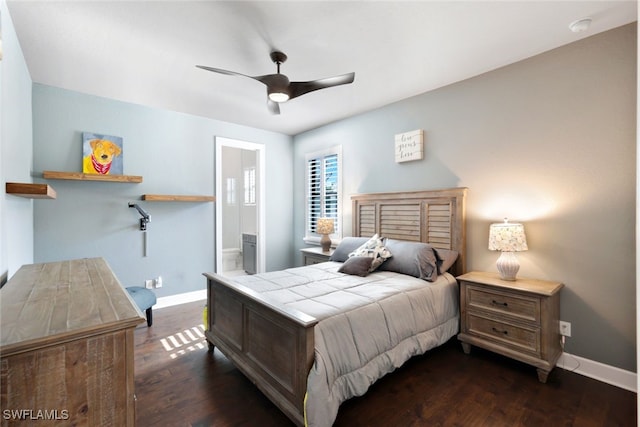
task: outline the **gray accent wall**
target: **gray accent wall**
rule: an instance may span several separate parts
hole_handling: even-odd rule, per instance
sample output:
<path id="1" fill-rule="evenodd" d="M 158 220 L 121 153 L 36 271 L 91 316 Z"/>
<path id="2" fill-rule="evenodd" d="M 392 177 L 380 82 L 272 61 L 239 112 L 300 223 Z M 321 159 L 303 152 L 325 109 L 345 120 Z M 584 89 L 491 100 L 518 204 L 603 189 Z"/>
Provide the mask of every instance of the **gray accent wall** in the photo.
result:
<path id="1" fill-rule="evenodd" d="M 159 297 L 205 289 L 205 280 L 201 273 L 215 270 L 215 228 L 213 203 L 153 202 L 139 200 L 143 194 L 214 195 L 215 136 L 222 136 L 266 145 L 266 221 L 267 269 L 272 270 L 288 267 L 292 264 L 292 201 L 291 194 L 292 158 L 291 137 L 195 116 L 126 103 L 38 84 L 33 84 L 33 139 L 34 171 L 41 176 L 44 170 L 82 172 L 82 131 L 123 137 L 124 174 L 144 176 L 141 184 L 82 181 L 46 180 L 57 190 L 58 200 L 37 204 L 35 208 L 35 262 L 45 262 L 86 257 L 104 257 L 124 286 L 143 286 L 145 280 L 163 276 L 163 287 L 155 292 Z M 129 202 L 136 202 L 151 215 L 147 235 L 147 251 L 145 256 L 144 233 L 139 230 L 139 213 L 127 206 Z"/>
<path id="2" fill-rule="evenodd" d="M 0 4 L 0 12 L 3 54 L 3 58 L 0 62 L 0 168 L 2 179 L 2 197 L 0 197 L 0 285 L 23 265 L 33 263 L 33 206 L 47 201 L 40 201 L 4 194 L 5 182 L 14 182 L 29 183 L 33 181 L 31 176 L 32 164 L 32 81 L 9 14 L 4 0 Z"/>
<path id="3" fill-rule="evenodd" d="M 636 368 L 635 282 L 636 118 L 636 24 L 632 24 L 600 34 L 505 67 L 433 91 L 295 136 L 294 141 L 294 165 L 295 247 L 304 247 L 304 154 L 339 144 L 343 146 L 343 192 L 345 236 L 351 233 L 350 195 L 360 193 L 468 187 L 467 212 L 467 270 L 494 271 L 499 253 L 487 250 L 489 225 L 505 217 L 524 223 L 530 250 L 517 255 L 521 265 L 519 276 L 561 281 L 566 285 L 561 295 L 561 319 L 572 323 L 572 337 L 567 339 L 565 352 L 634 372 Z M 424 160 L 403 163 L 394 162 L 394 135 L 423 128 L 425 135 Z"/>

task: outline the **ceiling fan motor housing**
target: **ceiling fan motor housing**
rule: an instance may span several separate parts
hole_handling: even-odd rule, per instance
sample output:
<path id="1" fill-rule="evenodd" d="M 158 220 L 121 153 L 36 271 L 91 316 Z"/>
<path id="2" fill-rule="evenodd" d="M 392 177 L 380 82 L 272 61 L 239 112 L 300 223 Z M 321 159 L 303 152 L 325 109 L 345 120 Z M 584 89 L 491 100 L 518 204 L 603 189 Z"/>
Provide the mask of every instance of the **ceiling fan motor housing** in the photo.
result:
<path id="1" fill-rule="evenodd" d="M 286 75 L 280 74 L 274 74 L 269 76 L 268 75 L 267 91 L 270 99 L 275 102 L 286 102 L 290 98 L 289 87 L 289 80 Z"/>

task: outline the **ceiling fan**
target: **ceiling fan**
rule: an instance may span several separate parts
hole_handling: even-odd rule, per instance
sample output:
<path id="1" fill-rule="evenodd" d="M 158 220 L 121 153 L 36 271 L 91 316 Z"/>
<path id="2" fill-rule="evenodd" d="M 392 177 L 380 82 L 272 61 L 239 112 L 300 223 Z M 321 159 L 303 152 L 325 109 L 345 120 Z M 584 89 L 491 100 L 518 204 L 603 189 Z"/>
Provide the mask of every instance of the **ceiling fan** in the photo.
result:
<path id="1" fill-rule="evenodd" d="M 267 103 L 268 108 L 271 113 L 276 114 L 280 114 L 279 104 L 313 91 L 340 85 L 352 83 L 355 77 L 355 73 L 353 72 L 342 75 L 310 81 L 302 82 L 291 82 L 285 75 L 280 73 L 280 65 L 286 61 L 288 57 L 283 53 L 278 51 L 274 51 L 270 53 L 271 60 L 277 65 L 277 73 L 260 76 L 251 76 L 231 71 L 200 65 L 196 65 L 196 67 L 206 70 L 222 74 L 248 77 L 261 82 L 267 86 L 267 92 L 268 96 Z"/>

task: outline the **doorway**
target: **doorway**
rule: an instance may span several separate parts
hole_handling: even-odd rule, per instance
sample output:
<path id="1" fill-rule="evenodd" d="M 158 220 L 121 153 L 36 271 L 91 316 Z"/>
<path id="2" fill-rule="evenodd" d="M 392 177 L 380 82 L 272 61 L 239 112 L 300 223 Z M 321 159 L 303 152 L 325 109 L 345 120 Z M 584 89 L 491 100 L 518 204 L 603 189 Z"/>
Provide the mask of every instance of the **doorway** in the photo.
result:
<path id="1" fill-rule="evenodd" d="M 264 183 L 265 146 L 260 144 L 220 137 L 216 137 L 216 229 L 216 273 L 226 275 L 251 274 L 265 271 L 265 242 L 263 237 L 265 228 Z"/>

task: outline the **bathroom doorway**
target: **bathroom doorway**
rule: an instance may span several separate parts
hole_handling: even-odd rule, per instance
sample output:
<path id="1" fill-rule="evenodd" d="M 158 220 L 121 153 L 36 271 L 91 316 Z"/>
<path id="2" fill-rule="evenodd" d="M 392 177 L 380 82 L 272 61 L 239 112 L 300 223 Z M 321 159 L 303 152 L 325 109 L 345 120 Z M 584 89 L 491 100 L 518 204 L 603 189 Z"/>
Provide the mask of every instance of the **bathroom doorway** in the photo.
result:
<path id="1" fill-rule="evenodd" d="M 265 266 L 265 243 L 263 238 L 265 226 L 264 191 L 264 145 L 220 137 L 216 137 L 216 245 L 216 271 L 220 274 L 228 275 L 249 274 L 264 272 Z"/>

